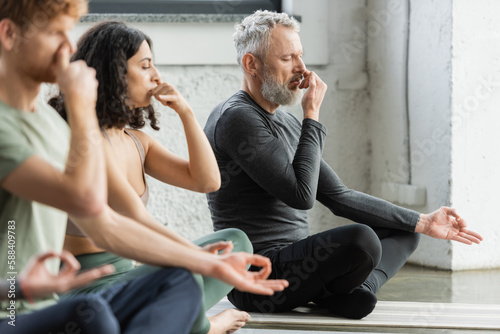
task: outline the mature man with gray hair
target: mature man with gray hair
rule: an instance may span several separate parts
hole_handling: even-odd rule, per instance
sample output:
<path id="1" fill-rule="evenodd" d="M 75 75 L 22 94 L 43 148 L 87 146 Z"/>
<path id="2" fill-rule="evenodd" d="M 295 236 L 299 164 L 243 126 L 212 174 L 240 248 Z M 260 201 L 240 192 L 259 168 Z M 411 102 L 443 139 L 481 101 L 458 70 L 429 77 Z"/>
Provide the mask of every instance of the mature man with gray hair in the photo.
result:
<path id="1" fill-rule="evenodd" d="M 215 230 L 236 227 L 246 232 L 252 242 L 255 252 L 270 258 L 273 265 L 273 278 L 288 279 L 290 288 L 271 296 L 261 296 L 232 290 L 228 299 L 237 307 L 248 311 L 267 312 L 287 311 L 312 301 L 337 315 L 357 319 L 362 318 L 372 311 L 377 301 L 375 294 L 403 265 L 418 245 L 420 233 L 443 239 L 454 240 L 468 244 L 481 242 L 481 236 L 465 228 L 466 224 L 452 208 L 444 207 L 430 214 L 423 214 L 397 206 L 383 200 L 347 188 L 328 164 L 321 157 L 327 129 L 317 120 L 327 87 L 317 74 L 308 70 L 303 61 L 298 22 L 284 13 L 258 11 L 237 25 L 234 37 L 239 62 L 244 74 L 242 89 L 214 108 L 207 122 L 205 130 L 217 158 L 222 178 L 221 190 L 207 195 Z M 317 199 L 335 214 L 359 222 L 309 236 L 307 213 Z M 302 124 L 290 114 L 280 110 L 278 106 L 296 104 L 302 102 L 303 116 Z"/>

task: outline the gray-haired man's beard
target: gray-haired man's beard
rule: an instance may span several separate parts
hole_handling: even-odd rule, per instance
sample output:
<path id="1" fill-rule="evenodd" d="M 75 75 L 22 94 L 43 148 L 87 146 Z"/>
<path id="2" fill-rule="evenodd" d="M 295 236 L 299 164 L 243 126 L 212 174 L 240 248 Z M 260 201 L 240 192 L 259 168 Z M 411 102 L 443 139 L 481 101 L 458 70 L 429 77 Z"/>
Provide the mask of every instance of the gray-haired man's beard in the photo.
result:
<path id="1" fill-rule="evenodd" d="M 297 105 L 301 100 L 304 92 L 300 89 L 292 90 L 288 88 L 289 82 L 285 84 L 282 84 L 277 81 L 267 68 L 264 68 L 263 72 L 263 76 L 264 80 L 261 87 L 261 94 L 266 100 L 275 104 L 282 105 Z"/>

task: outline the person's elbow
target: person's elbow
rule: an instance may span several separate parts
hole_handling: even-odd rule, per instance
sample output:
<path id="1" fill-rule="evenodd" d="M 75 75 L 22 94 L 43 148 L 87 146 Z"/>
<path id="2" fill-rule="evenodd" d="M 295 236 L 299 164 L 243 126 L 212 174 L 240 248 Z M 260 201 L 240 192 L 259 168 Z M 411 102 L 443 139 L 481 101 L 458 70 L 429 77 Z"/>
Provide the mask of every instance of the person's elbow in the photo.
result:
<path id="1" fill-rule="evenodd" d="M 302 210 L 308 210 L 312 209 L 315 203 L 316 199 L 316 193 L 307 188 L 307 192 L 306 190 L 298 190 L 295 192 L 295 196 L 291 197 L 290 199 L 290 196 L 286 202 L 285 200 L 285 203 L 295 209 Z"/>
<path id="2" fill-rule="evenodd" d="M 92 242 L 97 247 L 108 251 L 112 251 L 113 240 L 118 224 L 113 219 L 112 213 L 108 205 L 103 205 L 99 213 L 92 214 L 87 216 L 81 215 L 70 214 L 69 217 L 77 226 Z"/>
<path id="3" fill-rule="evenodd" d="M 312 209 L 315 203 L 315 199 L 312 199 L 304 202 L 302 207 L 301 210 L 308 210 Z"/>
<path id="4" fill-rule="evenodd" d="M 315 199 L 313 198 L 308 198 L 306 199 L 296 199 L 296 200 L 289 203 L 286 203 L 290 206 L 295 209 L 302 210 L 309 210 L 313 208 L 315 201 Z"/>
<path id="5" fill-rule="evenodd" d="M 80 229 L 89 237 L 93 244 L 97 247 L 111 252 L 115 251 L 116 240 L 115 236 L 116 232 L 117 224 L 110 215 L 110 210 L 107 210 L 105 206 L 100 215 L 92 218 L 82 219 L 75 220 Z"/>
<path id="6" fill-rule="evenodd" d="M 219 173 L 214 173 L 214 175 L 212 175 L 203 179 L 198 181 L 197 184 L 196 191 L 200 192 L 201 193 L 209 193 L 214 192 L 220 189 L 221 185 L 221 178 Z"/>
<path id="7" fill-rule="evenodd" d="M 70 202 L 71 210 L 70 214 L 84 218 L 94 218 L 100 215 L 103 211 L 106 205 L 106 200 L 104 195 L 94 191 L 77 191 L 72 193 L 70 197 Z"/>
<path id="8" fill-rule="evenodd" d="M 107 233 L 104 233 L 101 229 L 97 229 L 92 233 L 88 235 L 93 244 L 98 248 L 111 252 L 115 251 L 114 250 L 113 243 L 109 236 L 111 236 Z"/>
<path id="9" fill-rule="evenodd" d="M 214 192 L 220 189 L 221 185 L 220 177 L 216 179 L 213 179 L 209 181 L 204 184 L 201 190 L 202 193 L 209 193 Z"/>

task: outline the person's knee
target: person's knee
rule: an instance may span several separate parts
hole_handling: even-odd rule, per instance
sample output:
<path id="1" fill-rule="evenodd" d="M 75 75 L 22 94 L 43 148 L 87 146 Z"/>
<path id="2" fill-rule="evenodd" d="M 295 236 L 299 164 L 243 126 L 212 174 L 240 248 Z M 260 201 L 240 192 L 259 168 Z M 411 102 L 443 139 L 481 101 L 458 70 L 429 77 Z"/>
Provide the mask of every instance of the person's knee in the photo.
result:
<path id="1" fill-rule="evenodd" d="M 100 297 L 96 295 L 86 295 L 73 299 L 71 302 L 75 308 L 77 322 L 82 334 L 88 333 L 89 334 L 99 333 L 116 334 L 120 333 L 120 327 L 116 318 L 108 303 Z"/>
<path id="2" fill-rule="evenodd" d="M 151 287 L 156 287 L 159 292 L 166 291 L 170 291 L 174 286 L 176 293 L 184 294 L 186 299 L 192 300 L 193 303 L 199 303 L 202 295 L 200 286 L 196 281 L 192 273 L 184 268 L 163 268 L 143 277 L 147 280 L 147 284 Z M 203 284 L 202 279 L 199 284 Z"/>
<path id="3" fill-rule="evenodd" d="M 380 261 L 382 253 L 382 247 L 379 239 L 376 233 L 368 226 L 360 224 L 351 224 L 320 233 L 314 236 L 315 257 L 319 259 L 334 257 L 338 250 L 342 251 L 344 255 L 352 258 L 360 268 L 367 268 L 367 270 L 371 270 L 377 266 Z"/>
<path id="4" fill-rule="evenodd" d="M 180 300 L 182 300 L 182 306 L 191 311 L 193 315 L 193 322 L 201 308 L 204 298 L 203 296 L 202 287 L 199 283 L 203 284 L 203 280 L 200 274 L 199 276 L 200 282 L 197 282 L 193 273 L 183 269 L 176 269 L 180 271 L 176 281 L 172 284 L 176 285 L 176 289 L 177 293 L 180 293 Z"/>
<path id="5" fill-rule="evenodd" d="M 238 252 L 243 251 L 252 254 L 253 252 L 253 247 L 246 233 L 239 229 L 235 228 L 229 228 L 223 230 L 224 234 L 224 239 L 233 241 L 234 247 L 234 252 Z"/>
<path id="6" fill-rule="evenodd" d="M 200 286 L 197 282 L 193 274 L 189 270 L 179 268 L 175 268 L 175 277 L 169 284 L 176 285 L 178 289 L 180 289 L 184 291 L 187 298 L 194 304 L 199 305 L 201 301 L 202 297 L 202 291 Z"/>
<path id="7" fill-rule="evenodd" d="M 419 244 L 421 238 L 421 234 L 408 232 L 409 234 L 407 238 L 408 240 L 407 245 L 408 243 L 408 248 L 410 253 L 413 253 L 417 248 Z"/>
<path id="8" fill-rule="evenodd" d="M 360 224 L 352 224 L 354 225 L 349 225 L 350 229 L 349 237 L 346 241 L 348 245 L 368 255 L 372 262 L 373 267 L 377 266 L 380 261 L 382 253 L 382 247 L 379 239 L 377 235 L 372 228 L 366 225 Z"/>

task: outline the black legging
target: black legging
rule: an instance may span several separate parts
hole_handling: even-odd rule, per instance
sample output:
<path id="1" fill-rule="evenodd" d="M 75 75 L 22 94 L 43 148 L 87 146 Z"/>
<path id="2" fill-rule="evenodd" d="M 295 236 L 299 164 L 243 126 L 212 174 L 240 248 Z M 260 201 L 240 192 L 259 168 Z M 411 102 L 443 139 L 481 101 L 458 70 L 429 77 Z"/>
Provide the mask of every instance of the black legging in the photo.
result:
<path id="1" fill-rule="evenodd" d="M 374 293 L 402 267 L 408 258 L 418 245 L 419 234 L 384 228 L 373 228 L 359 224 L 352 224 L 316 234 L 278 250 L 268 251 L 262 254 L 271 259 L 273 271 L 270 278 L 281 278 L 289 280 L 290 286 L 282 292 L 276 293 L 272 296 L 262 296 L 233 290 L 228 297 L 235 306 L 246 311 L 268 313 L 288 311 L 311 301 L 320 301 L 339 294 L 347 294 L 362 284 Z"/>

